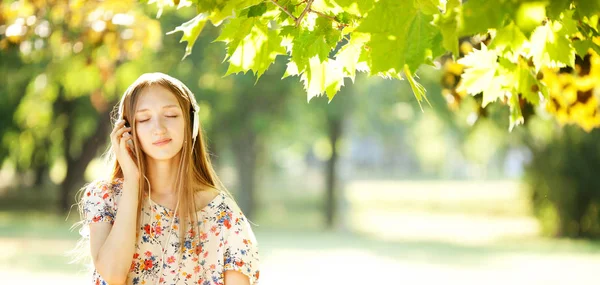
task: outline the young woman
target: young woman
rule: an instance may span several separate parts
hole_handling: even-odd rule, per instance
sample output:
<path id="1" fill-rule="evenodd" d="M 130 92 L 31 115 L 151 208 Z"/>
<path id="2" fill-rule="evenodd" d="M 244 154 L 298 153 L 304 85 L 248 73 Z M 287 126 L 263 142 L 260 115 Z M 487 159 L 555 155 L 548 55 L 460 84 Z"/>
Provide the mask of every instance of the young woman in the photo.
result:
<path id="1" fill-rule="evenodd" d="M 91 255 L 94 267 L 93 284 L 205 284 L 223 284 L 228 285 L 257 284 L 259 276 L 259 259 L 256 239 L 247 220 L 214 172 L 206 149 L 198 116 L 198 106 L 192 92 L 180 81 L 165 74 L 152 73 L 140 76 L 127 90 L 120 101 L 118 118 L 110 135 L 111 145 L 109 161 L 114 161 L 109 177 L 97 180 L 87 185 L 84 189 L 80 204 L 84 237 L 89 237 Z"/>

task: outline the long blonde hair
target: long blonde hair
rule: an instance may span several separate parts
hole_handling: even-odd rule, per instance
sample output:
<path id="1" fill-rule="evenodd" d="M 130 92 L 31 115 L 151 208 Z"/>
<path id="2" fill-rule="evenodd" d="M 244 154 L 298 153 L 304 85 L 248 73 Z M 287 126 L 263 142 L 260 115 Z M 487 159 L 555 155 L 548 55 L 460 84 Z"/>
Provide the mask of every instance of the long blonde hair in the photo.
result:
<path id="1" fill-rule="evenodd" d="M 187 224 L 190 220 L 194 226 L 198 223 L 196 214 L 195 193 L 207 187 L 229 194 L 216 174 L 213 168 L 202 132 L 201 123 L 195 143 L 193 143 L 192 136 L 193 109 L 192 104 L 197 104 L 193 93 L 179 80 L 163 73 L 147 73 L 140 76 L 125 92 L 121 99 L 122 113 L 117 112 L 117 116 L 122 115 L 122 118 L 130 122 L 132 129 L 131 133 L 134 141 L 135 153 L 141 154 L 140 143 L 137 137 L 134 110 L 143 90 L 151 86 L 156 85 L 166 88 L 176 97 L 182 110 L 185 125 L 184 130 L 184 140 L 181 152 L 181 157 L 176 179 L 176 186 L 177 198 L 180 206 L 178 211 L 180 227 L 180 245 L 182 249 L 187 231 Z M 139 188 L 139 201 L 143 200 L 143 194 L 150 191 L 149 187 L 144 178 L 147 172 L 146 167 L 146 155 L 136 155 L 140 174 Z M 113 164 L 110 179 L 123 178 L 123 173 L 120 166 L 113 153 L 111 153 Z M 141 212 L 143 203 L 138 203 L 138 226 Z M 199 231 L 195 231 L 196 236 Z"/>
<path id="2" fill-rule="evenodd" d="M 192 139 L 193 109 L 192 104 L 196 103 L 194 95 L 181 81 L 163 73 L 147 73 L 140 76 L 124 93 L 116 109 L 112 111 L 113 124 L 122 117 L 130 123 L 136 156 L 140 175 L 138 200 L 143 201 L 144 195 L 150 192 L 149 184 L 146 179 L 146 155 L 142 152 L 136 132 L 136 128 L 134 112 L 137 103 L 143 90 L 151 86 L 161 86 L 170 91 L 177 99 L 182 110 L 185 123 L 184 132 L 184 138 L 176 180 L 176 186 L 177 199 L 179 206 L 177 214 L 179 215 L 179 232 L 180 242 L 179 253 L 181 258 L 185 240 L 191 225 L 199 226 L 196 213 L 195 193 L 208 188 L 212 188 L 232 198 L 229 192 L 220 180 L 214 171 L 203 135 L 203 130 L 200 123 L 198 133 L 194 144 Z M 111 166 L 107 179 L 113 181 L 118 178 L 124 178 L 123 173 L 116 157 L 109 147 L 106 153 L 108 165 Z M 141 219 L 143 203 L 138 203 L 136 229 L 139 230 Z M 199 230 L 190 231 L 192 240 L 199 239 Z M 80 201 L 79 210 L 82 221 L 84 218 L 83 206 Z M 80 254 L 76 254 L 76 260 L 80 259 Z M 77 247 L 82 247 L 81 240 Z M 80 191 L 85 190 L 85 186 Z"/>

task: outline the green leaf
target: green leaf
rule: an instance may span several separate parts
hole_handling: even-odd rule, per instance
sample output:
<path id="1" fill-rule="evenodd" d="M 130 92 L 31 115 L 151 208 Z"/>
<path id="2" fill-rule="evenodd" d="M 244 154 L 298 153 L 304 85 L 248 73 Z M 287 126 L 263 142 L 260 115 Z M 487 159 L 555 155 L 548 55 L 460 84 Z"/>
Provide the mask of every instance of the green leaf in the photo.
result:
<path id="1" fill-rule="evenodd" d="M 447 0 L 446 3 L 445 8 L 446 12 L 450 10 L 453 10 L 457 8 L 461 7 L 461 0 Z"/>
<path id="2" fill-rule="evenodd" d="M 576 52 L 576 54 L 582 58 L 586 55 L 591 47 L 592 41 L 588 39 L 586 40 L 576 40 L 572 41 L 572 44 Z"/>
<path id="3" fill-rule="evenodd" d="M 322 61 L 327 59 L 330 51 L 330 47 L 327 44 L 324 37 L 320 36 L 314 31 L 303 30 L 301 34 L 294 38 L 291 57 L 298 67 L 302 71 L 308 67 L 310 58 L 317 56 Z"/>
<path id="4" fill-rule="evenodd" d="M 264 2 L 257 5 L 252 6 L 248 8 L 248 17 L 258 17 L 263 15 L 267 10 L 267 6 L 265 2 Z"/>
<path id="5" fill-rule="evenodd" d="M 427 15 L 432 15 L 440 13 L 440 11 L 438 7 L 440 5 L 439 1 L 433 0 L 415 0 L 415 4 L 418 8 L 422 12 Z"/>
<path id="6" fill-rule="evenodd" d="M 286 70 L 283 75 L 282 78 L 283 79 L 290 76 L 296 76 L 301 74 L 298 69 L 297 65 L 292 61 L 290 60 L 287 64 Z"/>
<path id="7" fill-rule="evenodd" d="M 553 20 L 557 20 L 560 18 L 560 14 L 568 9 L 572 1 L 570 0 L 552 0 L 546 8 L 546 13 L 549 18 Z"/>
<path id="8" fill-rule="evenodd" d="M 566 34 L 573 35 L 578 33 L 578 22 L 579 21 L 574 18 L 574 10 L 568 10 L 564 12 L 563 16 L 560 20 L 561 23 L 563 27 L 563 29 Z"/>
<path id="9" fill-rule="evenodd" d="M 426 96 L 426 89 L 420 83 L 415 80 L 413 75 L 408 65 L 405 65 L 403 70 L 406 78 L 409 83 L 410 86 L 421 109 L 422 112 L 423 110 L 421 103 L 423 99 L 431 106 L 431 105 Z"/>
<path id="10" fill-rule="evenodd" d="M 360 57 L 364 49 L 364 45 L 369 39 L 368 34 L 357 33 L 353 33 L 350 39 L 347 44 L 343 46 L 337 54 L 336 59 L 342 66 L 343 71 L 345 76 L 350 78 L 354 82 L 357 69 L 362 70 L 368 71 L 368 67 L 366 61 L 360 61 Z"/>
<path id="11" fill-rule="evenodd" d="M 225 75 L 233 74 L 241 72 L 245 73 L 251 70 L 255 72 L 258 80 L 262 75 L 274 61 L 277 55 L 286 53 L 285 48 L 281 45 L 282 37 L 274 30 L 269 29 L 266 24 L 261 21 L 257 18 L 250 18 L 244 19 L 236 18 L 226 25 L 221 35 L 217 40 L 227 42 L 227 51 L 228 57 L 226 58 L 230 64 L 228 69 Z M 232 31 L 237 28 L 237 31 Z"/>
<path id="12" fill-rule="evenodd" d="M 600 54 L 600 46 L 599 46 L 590 39 L 585 39 L 587 40 L 576 40 L 572 41 L 572 44 L 575 50 L 577 55 L 583 58 L 588 54 L 589 50 L 589 49 L 593 49 L 597 54 Z"/>
<path id="13" fill-rule="evenodd" d="M 550 93 L 548 86 L 545 85 L 543 81 L 538 81 L 538 85 L 540 86 L 540 93 L 545 99 L 546 100 L 550 100 L 550 96 L 549 91 Z"/>
<path id="14" fill-rule="evenodd" d="M 187 41 L 187 45 L 185 51 L 185 53 L 182 60 L 192 53 L 192 49 L 199 35 L 203 29 L 206 23 L 207 19 L 207 14 L 203 13 L 199 14 L 191 20 L 177 27 L 172 31 L 168 32 L 167 35 L 169 35 L 179 31 L 184 32 L 180 42 Z"/>
<path id="15" fill-rule="evenodd" d="M 474 95 L 483 92 L 483 99 L 482 106 L 484 107 L 488 104 L 495 101 L 499 98 L 503 97 L 506 91 L 503 85 L 506 79 L 496 74 L 501 68 L 497 61 L 498 56 L 495 50 L 488 50 L 484 43 L 481 50 L 475 50 L 458 61 L 461 64 L 465 66 L 465 69 L 459 87 L 457 88 L 459 92 L 466 91 L 469 95 Z"/>
<path id="16" fill-rule="evenodd" d="M 465 66 L 464 74 L 462 76 L 460 87 L 469 94 L 474 95 L 483 91 L 490 83 L 495 75 L 496 70 L 499 66 L 497 62 L 498 56 L 494 50 L 488 50 L 486 46 L 482 45 L 482 50 L 475 50 L 464 57 L 458 60 L 458 63 Z"/>
<path id="17" fill-rule="evenodd" d="M 436 25 L 438 26 L 443 37 L 443 41 L 442 42 L 443 48 L 451 52 L 455 57 L 459 57 L 459 48 L 458 25 L 458 14 L 455 8 L 460 5 L 460 0 L 449 0 L 446 6 L 446 10 L 444 14 L 440 16 L 436 19 Z"/>
<path id="18" fill-rule="evenodd" d="M 344 83 L 344 76 L 341 65 L 335 59 L 326 59 L 325 61 L 321 61 L 316 55 L 309 60 L 309 64 L 305 72 L 301 76 L 301 80 L 303 81 L 305 89 L 307 93 L 307 102 L 311 100 L 314 97 L 326 93 L 330 102 Z"/>
<path id="19" fill-rule="evenodd" d="M 257 20 L 253 18 L 232 18 L 223 28 L 219 37 L 214 41 L 221 41 L 227 43 L 227 57 L 231 56 L 241 41 L 247 36 L 251 33 L 253 26 Z"/>
<path id="20" fill-rule="evenodd" d="M 448 50 L 444 48 L 443 44 L 444 38 L 441 33 L 436 33 L 435 37 L 432 40 L 432 49 L 427 51 L 425 64 L 429 64 L 430 65 L 435 66 L 434 60 L 448 52 Z"/>
<path id="21" fill-rule="evenodd" d="M 367 45 L 370 50 L 368 63 L 372 74 L 382 73 L 386 75 L 393 75 L 402 71 L 405 64 L 409 64 L 410 70 L 416 70 L 420 64 L 424 62 L 430 50 L 439 31 L 431 24 L 434 16 L 426 15 L 409 2 L 390 0 L 380 0 L 374 7 L 356 30 L 357 32 L 370 33 L 371 37 Z"/>
<path id="22" fill-rule="evenodd" d="M 289 37 L 293 38 L 298 35 L 298 29 L 294 26 L 289 25 L 285 26 L 282 26 L 281 29 L 280 34 L 285 37 Z"/>
<path id="23" fill-rule="evenodd" d="M 595 26 L 596 25 L 591 25 L 585 21 L 580 21 L 579 24 L 578 28 L 579 28 L 584 37 L 596 37 L 600 36 L 600 34 Z"/>
<path id="24" fill-rule="evenodd" d="M 336 21 L 337 21 L 344 24 L 350 24 L 351 22 L 355 17 L 354 17 L 350 14 L 349 13 L 344 11 L 345 12 L 340 13 L 335 16 Z"/>
<path id="25" fill-rule="evenodd" d="M 333 28 L 332 24 L 333 24 L 332 20 L 324 17 L 318 17 L 316 21 L 315 31 L 318 36 L 324 37 L 325 41 L 330 48 L 331 49 L 335 48 L 338 42 L 341 38 L 341 32 Z"/>
<path id="26" fill-rule="evenodd" d="M 295 15 L 297 6 L 290 0 L 284 0 L 280 1 L 277 1 L 277 3 L 284 7 L 293 15 Z M 282 9 L 278 7 L 276 8 L 281 11 L 278 12 L 280 12 L 277 20 L 278 20 L 282 23 L 288 19 L 290 19 L 293 23 L 293 21 L 288 14 L 281 10 Z M 268 3 L 272 4 L 269 0 Z"/>
<path id="27" fill-rule="evenodd" d="M 380 73 L 387 74 L 391 73 L 396 74 L 401 70 L 399 65 L 405 63 L 405 55 L 399 47 L 400 45 L 398 38 L 392 35 L 372 34 L 369 43 L 367 43 L 368 53 L 363 53 L 365 58 L 366 56 L 370 71 L 370 74 L 376 74 Z"/>
<path id="28" fill-rule="evenodd" d="M 292 55 L 292 59 L 301 71 L 305 70 L 309 64 L 309 60 L 316 55 L 322 62 L 327 60 L 332 49 L 336 47 L 337 43 L 341 38 L 341 32 L 332 28 L 332 21 L 326 18 L 321 17 L 317 19 L 315 28 L 313 31 L 307 30 L 303 30 L 298 36 L 293 39 Z"/>
<path id="29" fill-rule="evenodd" d="M 463 29 L 461 35 L 470 35 L 482 33 L 487 33 L 488 29 L 497 28 L 501 27 L 505 18 L 509 15 L 513 15 L 515 11 L 515 5 L 508 1 L 470 0 L 463 5 Z"/>
<path id="30" fill-rule="evenodd" d="M 388 0 L 380 0 L 369 13 L 356 30 L 357 32 L 370 33 L 371 37 L 368 46 L 370 50 L 369 58 L 370 72 L 375 74 L 381 72 L 385 73 L 392 72 L 397 73 L 401 72 L 405 63 L 404 46 L 411 20 L 413 19 L 417 12 L 412 3 L 407 4 L 400 1 Z"/>
<path id="31" fill-rule="evenodd" d="M 215 10 L 219 10 L 223 8 L 225 3 L 223 1 L 215 0 L 203 0 L 201 1 L 196 1 L 197 9 L 201 12 L 209 12 Z"/>
<path id="32" fill-rule="evenodd" d="M 524 123 L 524 119 L 522 113 L 520 105 L 519 96 L 516 94 L 511 94 L 509 101 L 510 111 L 510 122 L 509 131 L 512 131 L 515 126 L 519 125 Z"/>
<path id="33" fill-rule="evenodd" d="M 524 58 L 520 58 L 517 67 L 513 69 L 515 73 L 516 93 L 521 95 L 525 99 L 529 102 L 534 105 L 539 105 L 539 93 L 540 87 L 534 73 L 527 63 Z"/>
<path id="34" fill-rule="evenodd" d="M 598 0 L 574 0 L 575 5 L 577 10 L 581 17 L 582 16 L 590 17 L 600 13 L 600 1 Z"/>
<path id="35" fill-rule="evenodd" d="M 484 88 L 483 93 L 482 107 L 488 106 L 487 105 L 505 97 L 508 90 L 504 85 L 506 81 L 502 76 L 494 76 L 487 87 Z"/>
<path id="36" fill-rule="evenodd" d="M 433 17 L 419 12 L 417 13 L 412 22 L 409 29 L 405 44 L 406 62 L 411 70 L 417 70 L 420 65 L 427 59 L 428 52 L 430 53 L 432 48 L 441 43 L 434 43 L 434 40 L 439 33 L 439 30 L 431 24 Z"/>
<path id="37" fill-rule="evenodd" d="M 241 14 L 241 11 L 252 6 L 258 5 L 265 0 L 229 0 L 225 1 L 221 0 L 202 0 L 196 2 L 198 6 L 198 10 L 209 13 L 208 19 L 216 26 L 220 25 L 224 20 L 233 16 Z"/>
<path id="38" fill-rule="evenodd" d="M 518 26 L 511 22 L 510 24 L 496 31 L 496 35 L 490 44 L 490 48 L 495 49 L 501 52 L 505 51 L 507 48 L 511 51 L 515 53 L 522 51 L 527 40 L 526 36 L 523 33 Z"/>
<path id="39" fill-rule="evenodd" d="M 555 22 L 548 22 L 546 25 L 536 28 L 531 35 L 531 46 L 530 53 L 537 71 L 544 67 L 556 67 L 573 66 L 575 59 L 575 52 L 570 43 L 570 41 L 559 23 Z"/>
<path id="40" fill-rule="evenodd" d="M 337 4 L 346 11 L 350 8 L 356 8 L 360 14 L 364 15 L 367 12 L 372 9 L 375 2 L 374 0 L 358 0 L 360 1 L 354 0 L 335 0 L 336 4 Z"/>

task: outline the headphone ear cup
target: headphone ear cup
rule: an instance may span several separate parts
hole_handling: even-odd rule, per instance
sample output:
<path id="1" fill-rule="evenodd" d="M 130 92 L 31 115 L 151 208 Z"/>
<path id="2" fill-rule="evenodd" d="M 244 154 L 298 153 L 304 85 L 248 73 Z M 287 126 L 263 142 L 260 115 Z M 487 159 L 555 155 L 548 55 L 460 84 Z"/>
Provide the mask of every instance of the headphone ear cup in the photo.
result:
<path id="1" fill-rule="evenodd" d="M 124 108 L 124 104 L 125 104 L 124 100 L 121 100 L 120 104 L 119 102 L 118 115 L 118 120 L 123 120 L 124 118 L 124 113 L 123 115 Z"/>
<path id="2" fill-rule="evenodd" d="M 194 110 L 192 132 L 192 138 L 195 142 L 195 140 L 198 134 L 199 130 L 199 118 L 198 111 Z"/>

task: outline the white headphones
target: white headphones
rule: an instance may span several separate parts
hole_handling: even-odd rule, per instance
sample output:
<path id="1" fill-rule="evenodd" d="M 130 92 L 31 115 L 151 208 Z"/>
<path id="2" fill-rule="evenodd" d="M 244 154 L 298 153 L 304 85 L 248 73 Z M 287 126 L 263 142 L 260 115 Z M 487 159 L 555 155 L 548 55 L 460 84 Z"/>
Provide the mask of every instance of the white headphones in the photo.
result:
<path id="1" fill-rule="evenodd" d="M 192 146 L 192 150 L 195 143 L 196 137 L 198 136 L 199 130 L 199 123 L 200 125 L 199 118 L 199 108 L 193 95 L 190 96 L 190 101 L 192 108 L 193 115 L 192 136 L 193 141 Z"/>

